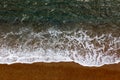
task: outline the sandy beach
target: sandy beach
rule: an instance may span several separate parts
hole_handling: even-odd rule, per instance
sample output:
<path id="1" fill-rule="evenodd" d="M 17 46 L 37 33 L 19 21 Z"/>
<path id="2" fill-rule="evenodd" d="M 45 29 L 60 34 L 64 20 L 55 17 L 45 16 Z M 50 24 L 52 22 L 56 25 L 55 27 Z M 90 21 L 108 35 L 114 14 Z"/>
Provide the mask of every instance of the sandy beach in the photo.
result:
<path id="1" fill-rule="evenodd" d="M 101 66 L 103 67 L 94 68 L 96 67 L 85 67 L 81 66 L 78 64 L 70 62 L 69 63 L 65 62 L 67 63 L 42 63 L 26 64 L 19 64 L 5 65 L 1 64 L 0 67 L 0 80 L 120 80 L 120 64 L 116 64 Z"/>

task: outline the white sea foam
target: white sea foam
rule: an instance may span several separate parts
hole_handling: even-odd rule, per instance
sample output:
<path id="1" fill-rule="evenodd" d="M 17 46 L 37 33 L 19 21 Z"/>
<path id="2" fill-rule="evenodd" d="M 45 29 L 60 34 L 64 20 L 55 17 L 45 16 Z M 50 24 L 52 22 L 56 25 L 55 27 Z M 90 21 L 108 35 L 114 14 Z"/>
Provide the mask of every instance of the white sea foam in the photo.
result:
<path id="1" fill-rule="evenodd" d="M 120 37 L 116 37 L 112 36 L 112 32 L 111 34 L 104 34 L 93 36 L 90 35 L 92 34 L 86 33 L 89 31 L 81 29 L 79 30 L 66 31 L 62 31 L 58 29 L 50 28 L 49 29 L 45 31 L 37 32 L 34 31 L 30 28 L 22 28 L 17 32 L 10 32 L 2 34 L 2 37 L 0 43 L 1 44 L 0 49 L 0 64 L 6 64 L 21 63 L 25 63 L 44 62 L 70 62 L 72 61 L 80 64 L 84 66 L 101 66 L 105 64 L 112 64 L 120 62 L 120 58 L 118 50 L 120 50 Z"/>

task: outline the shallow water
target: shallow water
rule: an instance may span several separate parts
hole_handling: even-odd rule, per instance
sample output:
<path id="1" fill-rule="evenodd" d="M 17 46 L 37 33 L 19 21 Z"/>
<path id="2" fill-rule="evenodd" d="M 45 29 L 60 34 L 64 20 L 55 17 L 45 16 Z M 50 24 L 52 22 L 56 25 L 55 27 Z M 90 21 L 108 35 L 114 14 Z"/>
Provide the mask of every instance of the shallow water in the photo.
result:
<path id="1" fill-rule="evenodd" d="M 110 26 L 108 26 L 100 25 L 96 27 L 94 25 L 94 27 L 90 25 L 84 25 L 78 24 L 80 25 L 65 25 L 62 27 L 51 26 L 44 29 L 40 28 L 35 28 L 30 25 L 25 26 L 21 25 L 16 25 L 18 26 L 12 25 L 1 25 L 0 28 L 0 63 L 3 64 L 21 63 L 25 63 L 44 62 L 72 62 L 70 61 L 75 62 L 81 64 L 79 65 L 88 66 L 101 66 L 105 64 L 112 64 L 120 62 L 120 30 L 119 26 L 114 25 Z"/>

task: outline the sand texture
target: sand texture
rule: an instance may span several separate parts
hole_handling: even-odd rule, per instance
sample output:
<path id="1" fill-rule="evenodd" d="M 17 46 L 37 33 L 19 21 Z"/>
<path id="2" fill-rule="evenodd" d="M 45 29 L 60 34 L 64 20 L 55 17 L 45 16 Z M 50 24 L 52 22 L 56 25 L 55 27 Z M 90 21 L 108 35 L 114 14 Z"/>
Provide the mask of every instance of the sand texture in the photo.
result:
<path id="1" fill-rule="evenodd" d="M 100 67 L 97 68 L 93 67 L 85 67 L 78 65 L 80 64 L 72 63 L 35 63 L 33 64 L 20 64 L 4 65 L 0 65 L 0 80 L 120 80 L 120 64 L 107 65 Z"/>

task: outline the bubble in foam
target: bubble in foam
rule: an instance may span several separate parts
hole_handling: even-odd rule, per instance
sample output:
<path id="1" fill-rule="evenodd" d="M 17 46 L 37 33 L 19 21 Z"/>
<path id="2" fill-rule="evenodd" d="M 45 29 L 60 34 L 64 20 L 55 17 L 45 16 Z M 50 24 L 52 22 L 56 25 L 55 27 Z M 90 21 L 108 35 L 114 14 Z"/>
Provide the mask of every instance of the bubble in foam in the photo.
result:
<path id="1" fill-rule="evenodd" d="M 84 66 L 101 66 L 105 64 L 111 64 L 118 63 L 120 60 L 119 52 L 120 48 L 120 37 L 115 37 L 111 35 L 113 34 L 104 34 L 92 36 L 88 32 L 88 30 L 83 30 L 83 29 L 67 31 L 62 31 L 58 29 L 52 28 L 47 29 L 49 30 L 38 32 L 36 32 L 31 29 L 27 28 L 21 28 L 18 32 L 14 32 L 4 33 L 2 36 L 2 42 L 0 42 L 1 45 L 0 50 L 0 63 L 3 64 L 21 63 L 25 63 L 44 62 L 59 62 L 63 61 L 66 62 L 70 62 L 72 61 L 80 64 Z M 12 35 L 12 39 L 11 37 Z"/>

